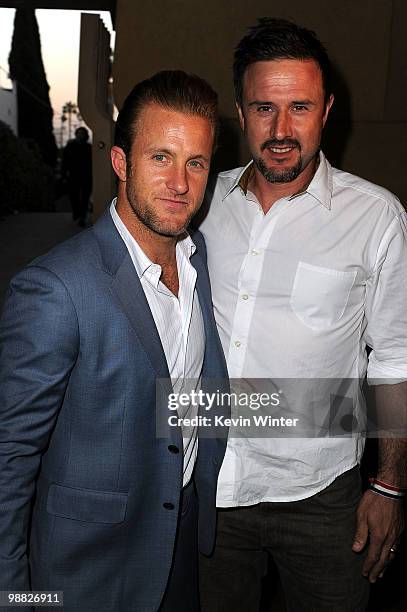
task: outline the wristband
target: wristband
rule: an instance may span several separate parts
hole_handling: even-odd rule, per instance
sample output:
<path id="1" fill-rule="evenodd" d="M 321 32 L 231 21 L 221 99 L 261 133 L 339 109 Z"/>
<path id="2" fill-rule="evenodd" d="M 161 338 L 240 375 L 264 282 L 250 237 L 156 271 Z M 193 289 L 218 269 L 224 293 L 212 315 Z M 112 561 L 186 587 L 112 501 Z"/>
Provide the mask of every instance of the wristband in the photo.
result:
<path id="1" fill-rule="evenodd" d="M 369 489 L 383 496 L 393 499 L 401 501 L 407 494 L 407 489 L 396 487 L 383 482 L 372 477 L 373 478 L 369 478 Z"/>

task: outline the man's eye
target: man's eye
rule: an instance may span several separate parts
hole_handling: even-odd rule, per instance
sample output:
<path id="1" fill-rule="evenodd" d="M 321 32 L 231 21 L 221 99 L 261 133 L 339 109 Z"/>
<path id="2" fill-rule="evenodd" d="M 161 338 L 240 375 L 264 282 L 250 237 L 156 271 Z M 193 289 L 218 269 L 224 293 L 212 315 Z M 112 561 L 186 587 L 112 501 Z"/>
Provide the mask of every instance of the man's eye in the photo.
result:
<path id="1" fill-rule="evenodd" d="M 308 107 L 304 105 L 294 105 L 293 107 L 294 111 L 299 112 L 305 111 L 308 110 Z"/>
<path id="2" fill-rule="evenodd" d="M 165 161 L 166 157 L 164 154 L 155 154 L 154 156 L 153 154 L 153 159 L 157 160 L 158 161 Z"/>
<path id="3" fill-rule="evenodd" d="M 204 168 L 204 166 L 201 161 L 195 160 L 190 160 L 189 165 L 190 166 L 197 168 Z"/>
<path id="4" fill-rule="evenodd" d="M 260 112 L 268 112 L 272 111 L 272 107 L 269 105 L 264 105 L 257 107 L 257 111 Z"/>

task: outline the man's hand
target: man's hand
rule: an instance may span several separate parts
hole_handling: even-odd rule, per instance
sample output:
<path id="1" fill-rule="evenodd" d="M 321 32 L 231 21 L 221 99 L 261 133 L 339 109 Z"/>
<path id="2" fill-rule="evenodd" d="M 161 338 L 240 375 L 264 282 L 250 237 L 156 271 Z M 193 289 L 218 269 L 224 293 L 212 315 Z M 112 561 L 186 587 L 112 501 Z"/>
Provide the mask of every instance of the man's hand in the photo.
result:
<path id="1" fill-rule="evenodd" d="M 403 507 L 400 501 L 387 498 L 372 491 L 367 490 L 362 497 L 357 510 L 357 523 L 354 541 L 352 548 L 353 552 L 361 552 L 369 539 L 368 553 L 363 566 L 363 575 L 367 577 L 371 583 L 374 583 L 384 570 L 391 557 L 391 547 L 397 548 L 399 538 L 404 529 L 404 516 Z"/>

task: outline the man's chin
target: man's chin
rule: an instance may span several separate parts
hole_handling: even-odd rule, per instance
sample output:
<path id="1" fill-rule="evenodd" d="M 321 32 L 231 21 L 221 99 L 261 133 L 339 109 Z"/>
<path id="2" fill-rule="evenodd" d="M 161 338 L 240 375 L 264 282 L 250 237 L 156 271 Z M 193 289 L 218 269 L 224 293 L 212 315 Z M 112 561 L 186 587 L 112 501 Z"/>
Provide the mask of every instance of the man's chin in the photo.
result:
<path id="1" fill-rule="evenodd" d="M 288 169 L 284 171 L 280 171 L 270 170 L 264 175 L 267 181 L 271 183 L 289 183 L 295 180 L 299 175 L 301 171 L 295 168 L 291 168 L 293 169 Z"/>
<path id="2" fill-rule="evenodd" d="M 156 233 L 162 236 L 174 238 L 178 238 L 184 235 L 187 231 L 187 225 L 184 224 L 164 223 L 160 224 L 154 224 L 154 226 L 149 228 Z"/>
<path id="3" fill-rule="evenodd" d="M 257 160 L 256 164 L 259 170 L 266 180 L 271 183 L 287 183 L 291 182 L 297 178 L 302 170 L 302 166 L 300 162 L 293 166 L 289 167 L 282 168 L 272 167 L 267 166 L 262 160 Z"/>
<path id="4" fill-rule="evenodd" d="M 178 218 L 174 215 L 163 216 L 145 214 L 137 215 L 144 225 L 151 231 L 161 236 L 173 238 L 178 238 L 187 232 L 187 228 L 191 220 L 192 216 L 179 215 Z"/>

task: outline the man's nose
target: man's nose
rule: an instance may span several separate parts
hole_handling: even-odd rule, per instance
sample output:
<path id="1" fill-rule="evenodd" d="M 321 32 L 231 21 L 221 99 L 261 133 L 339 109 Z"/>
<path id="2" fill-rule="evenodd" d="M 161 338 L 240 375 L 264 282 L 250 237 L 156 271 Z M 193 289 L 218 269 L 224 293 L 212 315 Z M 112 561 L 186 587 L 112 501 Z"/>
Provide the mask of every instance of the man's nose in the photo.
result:
<path id="1" fill-rule="evenodd" d="M 187 192 L 189 188 L 188 181 L 187 170 L 184 165 L 174 165 L 171 169 L 170 173 L 167 180 L 167 185 L 170 190 L 178 194 L 183 194 Z"/>
<path id="2" fill-rule="evenodd" d="M 292 132 L 291 119 L 288 111 L 282 110 L 278 110 L 275 115 L 271 127 L 271 132 L 270 136 L 275 139 L 282 140 L 287 137 L 292 137 Z"/>

